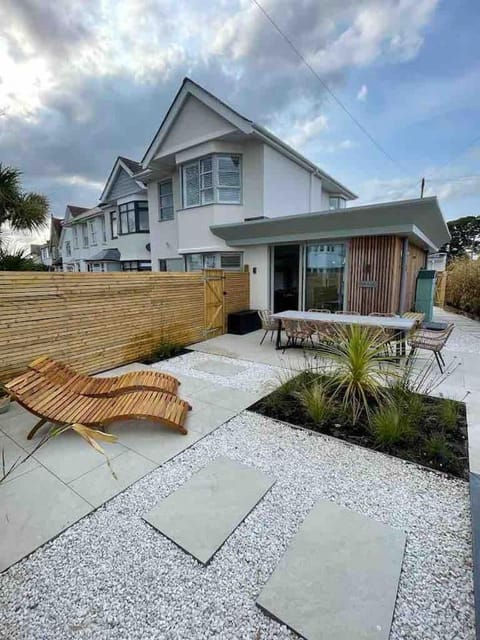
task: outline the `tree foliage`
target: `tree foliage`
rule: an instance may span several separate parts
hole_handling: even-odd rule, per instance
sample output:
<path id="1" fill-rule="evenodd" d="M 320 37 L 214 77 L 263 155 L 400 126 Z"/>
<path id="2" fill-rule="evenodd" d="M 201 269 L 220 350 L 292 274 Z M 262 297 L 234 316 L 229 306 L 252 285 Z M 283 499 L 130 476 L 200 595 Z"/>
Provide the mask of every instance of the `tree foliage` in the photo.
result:
<path id="1" fill-rule="evenodd" d="M 440 250 L 447 253 L 449 261 L 457 257 L 470 256 L 480 253 L 480 216 L 466 216 L 446 223 L 448 227 L 451 235 L 451 241 L 443 246 Z"/>
<path id="2" fill-rule="evenodd" d="M 44 195 L 36 193 L 27 193 L 23 191 L 20 179 L 21 173 L 18 169 L 9 166 L 5 166 L 0 163 L 0 229 L 6 222 L 13 230 L 22 231 L 36 231 L 42 228 L 46 223 L 48 218 L 49 206 L 48 200 Z"/>

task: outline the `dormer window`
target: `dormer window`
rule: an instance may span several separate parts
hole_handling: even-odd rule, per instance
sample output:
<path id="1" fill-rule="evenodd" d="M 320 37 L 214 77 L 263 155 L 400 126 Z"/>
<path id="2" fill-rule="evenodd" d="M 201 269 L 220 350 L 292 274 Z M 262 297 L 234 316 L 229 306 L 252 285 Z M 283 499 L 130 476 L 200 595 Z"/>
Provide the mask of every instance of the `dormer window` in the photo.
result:
<path id="1" fill-rule="evenodd" d="M 340 196 L 330 196 L 329 201 L 329 209 L 332 210 L 341 209 L 346 208 L 346 201 L 344 197 Z"/>
<path id="2" fill-rule="evenodd" d="M 185 164 L 182 168 L 183 204 L 185 208 L 215 203 L 228 204 L 241 204 L 241 159 L 239 155 L 221 154 L 213 154 Z"/>

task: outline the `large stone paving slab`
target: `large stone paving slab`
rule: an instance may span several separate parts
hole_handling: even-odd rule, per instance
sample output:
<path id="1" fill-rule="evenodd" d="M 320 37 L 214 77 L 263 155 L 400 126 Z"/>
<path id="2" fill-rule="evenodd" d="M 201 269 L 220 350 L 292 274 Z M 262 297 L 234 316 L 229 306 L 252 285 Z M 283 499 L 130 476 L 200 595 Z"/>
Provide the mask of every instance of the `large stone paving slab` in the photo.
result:
<path id="1" fill-rule="evenodd" d="M 257 605 L 308 640 L 387 640 L 390 632 L 406 538 L 405 533 L 327 501 L 320 501 L 310 512 L 293 539 L 275 571 L 259 596 Z"/>
<path id="2" fill-rule="evenodd" d="M 91 511 L 91 505 L 45 469 L 39 466 L 0 486 L 0 571 L 4 570 L 43 544 Z"/>
<path id="3" fill-rule="evenodd" d="M 246 370 L 247 366 L 235 365 L 217 360 L 212 359 L 197 364 L 192 367 L 194 369 L 215 375 L 226 377 L 231 377 L 239 374 Z"/>
<path id="4" fill-rule="evenodd" d="M 267 476 L 262 472 L 227 458 L 219 458 L 196 474 L 182 486 L 163 500 L 144 517 L 146 521 L 205 565 L 241 522 L 243 521 L 274 483 L 273 479 Z"/>

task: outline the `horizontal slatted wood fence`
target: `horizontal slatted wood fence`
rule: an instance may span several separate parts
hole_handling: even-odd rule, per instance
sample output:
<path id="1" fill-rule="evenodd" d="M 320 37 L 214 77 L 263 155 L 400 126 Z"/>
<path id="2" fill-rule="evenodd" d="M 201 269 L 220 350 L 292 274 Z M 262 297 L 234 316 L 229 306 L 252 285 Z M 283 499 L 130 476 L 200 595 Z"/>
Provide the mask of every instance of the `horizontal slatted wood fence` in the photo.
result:
<path id="1" fill-rule="evenodd" d="M 203 273 L 68 273 L 0 272 L 0 382 L 4 382 L 24 370 L 31 360 L 43 354 L 65 361 L 82 372 L 94 373 L 146 357 L 158 345 L 166 341 L 186 345 L 205 339 L 205 283 Z M 225 272 L 224 284 L 225 298 L 224 313 L 249 308 L 249 274 L 243 272 L 233 273 Z"/>

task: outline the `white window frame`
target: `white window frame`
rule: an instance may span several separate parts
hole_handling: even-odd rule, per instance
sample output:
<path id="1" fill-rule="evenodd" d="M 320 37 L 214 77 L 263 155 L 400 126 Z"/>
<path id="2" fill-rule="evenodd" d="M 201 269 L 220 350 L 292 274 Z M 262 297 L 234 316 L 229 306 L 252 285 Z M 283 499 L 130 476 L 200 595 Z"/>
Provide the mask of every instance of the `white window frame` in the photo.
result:
<path id="1" fill-rule="evenodd" d="M 87 223 L 82 223 L 82 244 L 83 248 L 88 248 L 89 246 L 89 232 Z"/>
<path id="2" fill-rule="evenodd" d="M 173 179 L 169 178 L 168 180 L 164 180 L 159 183 L 158 186 L 159 213 L 158 220 L 162 222 L 174 220 L 175 216 L 175 209 L 173 197 Z M 170 182 L 171 188 L 171 194 L 167 194 L 163 195 L 161 193 L 161 186 L 166 184 Z M 167 195 L 171 195 L 172 199 L 172 205 L 167 207 L 168 206 L 162 207 L 162 198 L 169 196 Z M 167 208 L 171 208 L 172 212 L 171 217 L 164 217 L 162 211 Z"/>
<path id="3" fill-rule="evenodd" d="M 78 225 L 73 225 L 72 229 L 73 241 L 73 248 L 75 249 L 79 249 L 78 227 Z"/>
<path id="4" fill-rule="evenodd" d="M 182 193 L 182 206 L 185 209 L 214 204 L 242 205 L 243 199 L 243 166 L 241 154 L 233 153 L 218 153 L 203 156 L 195 160 L 184 163 L 181 167 Z M 231 187 L 219 184 L 219 158 L 238 158 L 239 187 Z M 197 168 L 197 172 L 199 185 L 199 199 L 197 203 L 187 205 L 186 182 L 185 175 L 186 169 L 194 166 Z M 218 197 L 222 190 L 227 188 L 238 189 L 239 196 L 238 201 L 224 200 Z M 206 187 L 202 186 L 202 177 L 210 173 L 212 174 L 212 186 Z M 208 158 L 211 158 L 212 167 L 211 171 L 202 171 L 202 162 Z M 204 201 L 202 194 L 210 189 L 213 189 L 213 200 L 209 201 Z"/>
<path id="5" fill-rule="evenodd" d="M 336 195 L 333 195 L 329 196 L 329 209 L 331 210 L 335 210 L 342 209 L 346 208 L 346 199 L 342 196 Z"/>
<path id="6" fill-rule="evenodd" d="M 88 228 L 91 246 L 96 246 L 97 244 L 97 236 L 96 223 L 96 219 L 91 219 L 93 220 L 88 220 Z"/>
<path id="7" fill-rule="evenodd" d="M 66 257 L 70 257 L 71 255 L 71 243 L 70 241 L 66 241 L 65 243 L 65 247 Z"/>

